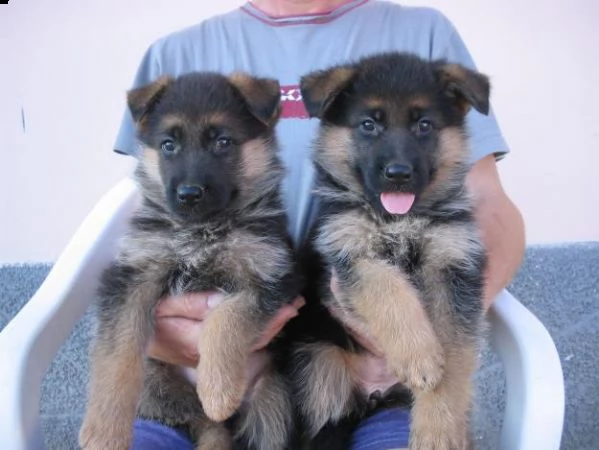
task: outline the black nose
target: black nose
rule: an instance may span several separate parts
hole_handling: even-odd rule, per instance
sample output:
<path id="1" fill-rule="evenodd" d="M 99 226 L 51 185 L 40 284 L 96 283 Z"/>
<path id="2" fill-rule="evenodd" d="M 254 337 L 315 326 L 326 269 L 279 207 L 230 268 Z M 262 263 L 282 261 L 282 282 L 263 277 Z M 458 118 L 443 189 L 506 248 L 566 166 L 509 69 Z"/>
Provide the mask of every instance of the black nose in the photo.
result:
<path id="1" fill-rule="evenodd" d="M 184 185 L 178 187 L 177 192 L 177 196 L 179 201 L 184 204 L 190 206 L 195 204 L 199 202 L 202 198 L 204 194 L 204 189 L 202 186 L 192 185 Z"/>
<path id="2" fill-rule="evenodd" d="M 408 181 L 412 177 L 413 171 L 412 167 L 408 165 L 396 164 L 388 164 L 384 170 L 384 174 L 386 178 L 392 181 L 399 182 L 403 182 Z"/>

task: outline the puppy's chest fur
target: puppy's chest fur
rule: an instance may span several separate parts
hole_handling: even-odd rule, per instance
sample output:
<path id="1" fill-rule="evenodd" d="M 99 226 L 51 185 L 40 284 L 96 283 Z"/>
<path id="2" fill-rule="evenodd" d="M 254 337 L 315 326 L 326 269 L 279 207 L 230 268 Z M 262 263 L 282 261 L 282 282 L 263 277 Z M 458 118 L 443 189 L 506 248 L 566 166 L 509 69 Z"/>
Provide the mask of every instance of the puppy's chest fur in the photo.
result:
<path id="1" fill-rule="evenodd" d="M 258 280 L 270 281 L 279 265 L 282 269 L 289 260 L 283 242 L 279 241 L 276 236 L 260 236 L 246 227 L 231 223 L 196 225 L 180 227 L 165 223 L 158 229 L 146 230 L 134 227 L 123 243 L 119 257 L 121 262 L 151 273 L 167 274 L 164 291 L 174 295 L 190 292 L 218 289 L 229 293 L 246 288 Z"/>
<path id="2" fill-rule="evenodd" d="M 323 221 L 317 241 L 317 245 L 322 253 L 329 256 L 329 263 L 334 264 L 348 259 L 363 258 L 383 260 L 400 269 L 407 274 L 412 275 L 429 266 L 440 268 L 444 266 L 459 264 L 470 264 L 473 256 L 479 249 L 479 241 L 474 222 L 465 221 L 453 223 L 436 223 L 429 218 L 417 216 L 409 216 L 388 222 L 375 220 L 358 210 L 353 210 L 330 216 Z"/>

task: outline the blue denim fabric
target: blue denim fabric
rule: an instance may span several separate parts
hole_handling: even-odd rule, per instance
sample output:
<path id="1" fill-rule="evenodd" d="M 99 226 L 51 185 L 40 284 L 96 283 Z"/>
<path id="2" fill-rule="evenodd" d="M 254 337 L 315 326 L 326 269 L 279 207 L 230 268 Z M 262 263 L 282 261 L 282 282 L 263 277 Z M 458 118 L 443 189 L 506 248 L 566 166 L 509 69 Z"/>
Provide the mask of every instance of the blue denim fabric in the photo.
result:
<path id="1" fill-rule="evenodd" d="M 390 409 L 378 413 L 364 421 L 355 432 L 352 439 L 351 450 L 384 450 L 408 447 L 410 412 L 402 409 Z M 138 419 L 135 423 L 132 450 L 193 450 L 193 444 L 186 433 L 148 420 Z"/>
<path id="2" fill-rule="evenodd" d="M 134 435 L 131 450 L 193 450 L 194 447 L 188 435 L 184 432 L 149 420 L 137 419 L 134 425 Z"/>
<path id="3" fill-rule="evenodd" d="M 410 415 L 408 410 L 404 409 L 388 409 L 380 412 L 372 416 L 361 423 L 354 433 L 351 445 L 351 450 L 383 450 L 404 448 L 408 448 L 410 423 Z"/>

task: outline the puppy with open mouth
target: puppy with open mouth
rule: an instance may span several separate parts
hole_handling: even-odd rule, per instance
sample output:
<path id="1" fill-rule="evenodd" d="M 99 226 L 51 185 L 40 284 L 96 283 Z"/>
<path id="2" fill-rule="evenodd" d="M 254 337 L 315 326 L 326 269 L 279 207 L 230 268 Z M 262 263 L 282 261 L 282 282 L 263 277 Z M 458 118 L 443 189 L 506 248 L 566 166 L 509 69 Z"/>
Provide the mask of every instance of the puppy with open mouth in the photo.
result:
<path id="1" fill-rule="evenodd" d="M 410 450 L 464 450 L 471 447 L 468 420 L 472 397 L 471 378 L 476 370 L 479 341 L 483 325 L 483 276 L 486 258 L 473 214 L 473 204 L 464 182 L 469 168 L 465 116 L 471 107 L 488 114 L 490 85 L 485 75 L 445 61 L 427 61 L 406 53 L 386 53 L 305 75 L 300 85 L 309 114 L 321 121 L 313 152 L 317 178 L 316 192 L 320 200 L 320 212 L 301 260 L 310 284 L 305 291 L 306 306 L 293 325 L 295 345 L 292 373 L 295 399 L 308 448 L 348 449 L 350 436 L 357 423 L 378 408 L 402 404 L 411 404 Z M 348 326 L 377 343 L 399 384 L 384 392 L 362 392 L 354 365 L 355 355 L 365 351 L 348 332 Z M 339 284 L 334 296 L 330 289 L 330 274 L 335 273 Z M 328 313 L 330 307 L 340 311 L 345 327 Z"/>

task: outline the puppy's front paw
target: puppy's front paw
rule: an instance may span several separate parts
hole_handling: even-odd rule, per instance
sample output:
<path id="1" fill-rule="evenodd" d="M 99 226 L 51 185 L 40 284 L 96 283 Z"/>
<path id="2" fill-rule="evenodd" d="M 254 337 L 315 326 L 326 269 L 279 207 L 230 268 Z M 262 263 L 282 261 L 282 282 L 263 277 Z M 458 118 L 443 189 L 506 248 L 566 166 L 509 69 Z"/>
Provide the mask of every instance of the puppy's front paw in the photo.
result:
<path id="1" fill-rule="evenodd" d="M 433 390 L 439 383 L 443 377 L 444 371 L 445 360 L 442 349 L 438 346 L 429 350 L 426 354 L 421 354 L 411 361 L 407 368 L 408 376 L 408 386 L 413 389 L 418 389 L 428 391 Z"/>
<path id="2" fill-rule="evenodd" d="M 434 390 L 443 377 L 445 360 L 441 345 L 431 346 L 425 351 L 410 355 L 399 355 L 389 358 L 389 363 L 390 367 L 402 383 L 412 390 L 429 391 Z"/>
<path id="3" fill-rule="evenodd" d="M 231 368 L 231 370 L 221 371 L 207 363 L 200 362 L 198 370 L 197 392 L 206 416 L 210 419 L 216 422 L 221 422 L 229 418 L 235 413 L 242 403 L 246 389 L 244 371 Z"/>

